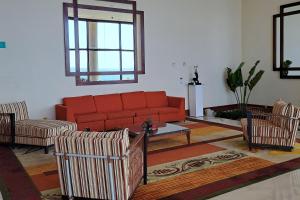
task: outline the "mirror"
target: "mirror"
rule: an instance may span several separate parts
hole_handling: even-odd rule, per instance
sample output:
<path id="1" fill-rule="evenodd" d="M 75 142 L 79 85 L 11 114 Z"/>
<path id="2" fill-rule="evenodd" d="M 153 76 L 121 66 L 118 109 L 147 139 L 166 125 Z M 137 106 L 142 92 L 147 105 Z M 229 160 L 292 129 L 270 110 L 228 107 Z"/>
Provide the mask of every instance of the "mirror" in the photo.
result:
<path id="1" fill-rule="evenodd" d="M 284 17 L 284 36 L 283 45 L 284 51 L 283 59 L 284 61 L 289 60 L 293 62 L 290 66 L 290 68 L 300 67 L 300 12 L 299 14 L 289 15 Z"/>
<path id="2" fill-rule="evenodd" d="M 280 78 L 284 79 L 286 78 L 291 79 L 300 78 L 300 1 L 295 3 L 289 4 L 281 6 L 280 10 L 280 14 L 274 15 L 273 18 L 273 71 L 280 71 Z"/>

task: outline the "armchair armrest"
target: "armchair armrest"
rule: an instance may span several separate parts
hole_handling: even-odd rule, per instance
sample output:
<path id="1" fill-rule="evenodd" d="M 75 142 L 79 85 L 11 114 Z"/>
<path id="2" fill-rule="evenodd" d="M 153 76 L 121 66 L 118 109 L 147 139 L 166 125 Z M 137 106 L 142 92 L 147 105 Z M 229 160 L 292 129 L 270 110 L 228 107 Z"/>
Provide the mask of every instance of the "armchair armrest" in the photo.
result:
<path id="1" fill-rule="evenodd" d="M 291 117 L 269 113 L 257 113 L 247 112 L 247 120 L 248 136 L 251 137 L 252 132 L 253 122 L 255 119 L 255 126 L 260 127 L 272 127 L 277 129 L 281 131 L 288 131 L 291 136 L 297 130 L 299 122 L 299 118 Z"/>
<path id="2" fill-rule="evenodd" d="M 4 134 L 9 131 L 10 134 L 12 139 L 11 138 L 11 143 L 14 147 L 15 141 L 15 113 L 0 113 L 0 134 Z"/>
<path id="3" fill-rule="evenodd" d="M 129 150 L 129 179 L 130 193 L 132 194 L 135 190 L 143 177 L 144 173 L 144 144 L 145 146 L 144 141 L 145 134 L 140 134 L 131 140 Z"/>
<path id="4" fill-rule="evenodd" d="M 56 114 L 56 119 L 58 120 L 62 120 L 66 121 L 75 122 L 75 120 L 73 112 L 70 108 L 61 104 L 59 104 L 55 106 Z"/>

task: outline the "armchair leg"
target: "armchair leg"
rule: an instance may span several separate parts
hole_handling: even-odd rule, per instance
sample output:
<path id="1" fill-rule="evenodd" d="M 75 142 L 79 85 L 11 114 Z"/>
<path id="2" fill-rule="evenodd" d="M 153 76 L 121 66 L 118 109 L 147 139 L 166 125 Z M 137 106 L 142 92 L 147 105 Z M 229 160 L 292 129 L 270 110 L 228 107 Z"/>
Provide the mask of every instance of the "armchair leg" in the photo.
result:
<path id="1" fill-rule="evenodd" d="M 252 151 L 252 147 L 251 143 L 248 143 L 249 151 Z"/>
<path id="2" fill-rule="evenodd" d="M 48 154 L 49 152 L 49 147 L 47 146 L 45 146 L 44 149 L 45 154 Z"/>

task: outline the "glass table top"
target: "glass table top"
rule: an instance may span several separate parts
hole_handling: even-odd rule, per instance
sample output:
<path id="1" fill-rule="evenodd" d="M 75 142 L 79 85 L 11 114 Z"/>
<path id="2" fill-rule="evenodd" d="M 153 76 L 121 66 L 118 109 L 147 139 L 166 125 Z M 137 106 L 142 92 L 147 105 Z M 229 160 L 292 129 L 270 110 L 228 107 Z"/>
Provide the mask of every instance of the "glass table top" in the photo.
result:
<path id="1" fill-rule="evenodd" d="M 157 136 L 167 134 L 182 132 L 186 132 L 191 130 L 190 129 L 179 125 L 168 123 L 164 123 L 166 124 L 160 124 L 158 125 L 154 124 L 153 126 L 155 130 L 148 134 L 148 136 Z M 132 132 L 136 134 L 145 133 L 145 132 L 141 126 L 131 126 L 133 127 L 129 127 L 130 132 Z"/>

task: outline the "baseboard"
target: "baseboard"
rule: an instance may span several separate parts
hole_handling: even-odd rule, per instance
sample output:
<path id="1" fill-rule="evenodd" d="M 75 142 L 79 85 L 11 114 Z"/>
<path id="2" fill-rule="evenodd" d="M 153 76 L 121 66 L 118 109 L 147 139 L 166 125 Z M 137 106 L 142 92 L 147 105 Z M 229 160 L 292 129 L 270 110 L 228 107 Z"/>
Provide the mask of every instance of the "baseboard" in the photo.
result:
<path id="1" fill-rule="evenodd" d="M 204 112 L 206 109 L 210 109 L 214 111 L 215 112 L 230 110 L 239 108 L 238 107 L 238 104 L 229 104 L 227 105 L 222 105 L 218 106 L 206 107 L 204 108 Z M 253 107 L 262 108 L 272 109 L 274 107 L 272 106 L 267 105 L 253 104 L 248 104 L 249 107 Z M 189 110 L 186 110 L 186 114 L 188 117 L 190 113 Z"/>
<path id="2" fill-rule="evenodd" d="M 216 112 L 220 111 L 224 111 L 233 109 L 237 109 L 238 108 L 238 104 L 230 104 L 226 105 L 217 106 L 209 107 L 205 107 L 204 110 L 206 109 L 210 109 Z M 253 104 L 247 104 L 248 108 L 249 107 L 264 108 L 271 109 L 274 107 L 272 106 L 267 105 Z"/>

